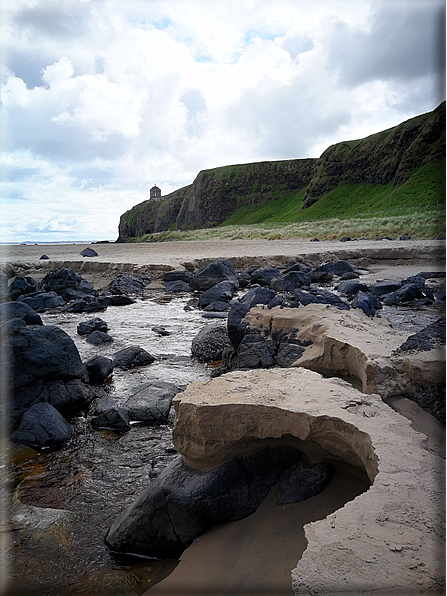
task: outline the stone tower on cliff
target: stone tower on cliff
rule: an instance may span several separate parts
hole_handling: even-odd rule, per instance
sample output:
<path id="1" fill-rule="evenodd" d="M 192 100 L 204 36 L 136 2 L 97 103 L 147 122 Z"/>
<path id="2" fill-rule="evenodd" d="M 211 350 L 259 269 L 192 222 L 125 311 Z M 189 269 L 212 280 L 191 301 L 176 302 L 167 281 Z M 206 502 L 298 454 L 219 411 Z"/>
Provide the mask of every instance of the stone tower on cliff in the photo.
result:
<path id="1" fill-rule="evenodd" d="M 150 189 L 149 194 L 149 199 L 152 200 L 157 200 L 161 199 L 161 189 L 155 185 Z"/>

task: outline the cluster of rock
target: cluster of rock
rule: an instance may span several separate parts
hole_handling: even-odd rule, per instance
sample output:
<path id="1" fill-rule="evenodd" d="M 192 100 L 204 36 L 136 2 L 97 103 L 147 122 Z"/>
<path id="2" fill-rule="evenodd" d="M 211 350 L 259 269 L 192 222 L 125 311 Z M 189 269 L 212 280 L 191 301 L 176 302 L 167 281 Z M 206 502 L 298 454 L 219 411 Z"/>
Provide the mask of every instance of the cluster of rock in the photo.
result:
<path id="1" fill-rule="evenodd" d="M 2 413 L 10 421 L 11 439 L 15 442 L 38 448 L 59 448 L 72 438 L 73 428 L 64 417 L 87 413 L 94 428 L 109 428 L 121 431 L 130 429 L 131 421 L 143 424 L 163 424 L 167 422 L 172 401 L 179 389 L 171 383 L 156 382 L 130 389 L 123 399 L 123 405 L 119 406 L 105 394 L 104 386 L 115 368 L 128 369 L 153 363 L 155 358 L 140 346 L 130 346 L 118 351 L 110 359 L 98 354 L 84 363 L 72 338 L 60 328 L 50 325 L 44 325 L 39 313 L 52 309 L 68 312 L 85 312 L 104 311 L 108 305 L 123 305 L 135 302 L 128 294 L 141 294 L 145 286 L 151 281 L 149 277 L 123 273 L 114 279 L 100 296 L 87 281 L 73 271 L 62 268 L 48 273 L 39 284 L 31 277 L 15 276 L 11 270 L 5 277 L 11 279 L 3 296 L 7 300 L 0 304 L 0 325 L 1 341 L 7 351 L 1 361 L 3 379 L 8 383 L 9 399 L 1 405 Z M 103 319 L 96 317 L 79 323 L 77 333 L 86 337 L 87 342 L 97 347 L 112 343 L 114 339 L 108 333 L 109 327 Z"/>
<path id="2" fill-rule="evenodd" d="M 226 328 L 217 324 L 209 324 L 203 328 L 193 342 L 192 355 L 200 361 L 222 360 L 222 366 L 213 373 L 215 375 L 235 369 L 266 368 L 274 366 L 288 367 L 300 357 L 310 341 L 296 338 L 296 331 L 288 332 L 277 330 L 266 337 L 257 329 L 251 328 L 245 318 L 252 307 L 263 305 L 267 308 L 297 308 L 302 305 L 322 304 L 342 310 L 359 309 L 370 317 L 374 317 L 383 305 L 426 306 L 436 301 L 445 301 L 445 289 L 436 292 L 425 283 L 428 279 L 446 276 L 438 272 L 422 272 L 403 281 L 373 283 L 369 286 L 361 281 L 359 270 L 343 260 L 328 262 L 315 268 L 303 262 L 290 263 L 283 271 L 269 267 L 236 271 L 230 261 L 216 261 L 201 268 L 194 274 L 188 271 L 172 271 L 165 274 L 165 287 L 171 291 L 199 291 L 201 296 L 193 302 L 208 315 L 224 315 L 227 320 Z M 235 293 L 242 289 L 246 292 L 241 298 L 235 298 Z"/>

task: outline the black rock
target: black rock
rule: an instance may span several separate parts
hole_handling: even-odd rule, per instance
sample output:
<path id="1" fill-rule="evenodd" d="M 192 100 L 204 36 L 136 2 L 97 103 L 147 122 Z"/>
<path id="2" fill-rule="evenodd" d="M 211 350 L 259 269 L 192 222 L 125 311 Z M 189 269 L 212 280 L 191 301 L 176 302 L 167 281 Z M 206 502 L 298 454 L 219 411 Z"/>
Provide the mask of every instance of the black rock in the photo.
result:
<path id="1" fill-rule="evenodd" d="M 64 268 L 60 268 L 47 274 L 39 284 L 39 289 L 45 292 L 55 292 L 63 298 L 65 302 L 88 296 L 96 296 L 99 294 L 93 288 L 91 284 L 73 271 Z"/>
<path id="2" fill-rule="evenodd" d="M 45 254 L 43 254 L 40 258 L 40 260 L 47 260 L 50 258 Z"/>
<path id="3" fill-rule="evenodd" d="M 146 286 L 151 282 L 151 278 L 146 275 L 129 273 L 125 273 L 119 275 L 109 284 L 103 294 L 109 293 L 113 295 L 124 295 L 141 294 Z"/>
<path id="4" fill-rule="evenodd" d="M 379 297 L 396 291 L 401 287 L 402 283 L 397 281 L 384 281 L 380 282 L 376 282 L 370 286 L 370 292 L 374 295 Z"/>
<path id="5" fill-rule="evenodd" d="M 112 295 L 108 293 L 107 294 L 103 294 L 102 298 L 108 306 L 123 306 L 137 303 L 136 300 L 126 295 Z"/>
<path id="6" fill-rule="evenodd" d="M 351 303 L 351 307 L 361 309 L 367 316 L 372 317 L 375 315 L 377 309 L 381 308 L 381 305 L 379 301 L 374 295 L 370 293 L 366 293 L 362 291 L 359 291 Z"/>
<path id="7" fill-rule="evenodd" d="M 231 345 L 226 328 L 222 325 L 218 324 L 208 324 L 201 329 L 192 340 L 191 349 L 192 357 L 201 362 L 211 362 L 222 359 L 222 353 L 225 348 Z"/>
<path id="8" fill-rule="evenodd" d="M 297 503 L 312 497 L 318 494 L 327 487 L 331 478 L 333 472 L 332 468 L 329 464 L 321 463 L 310 466 L 299 460 L 296 464 L 284 472 L 280 479 L 277 500 L 278 504 L 283 505 L 290 503 Z"/>
<path id="9" fill-rule="evenodd" d="M 171 333 L 164 328 L 165 327 L 160 326 L 156 326 L 152 328 L 152 331 L 161 337 L 164 336 L 169 336 L 170 334 Z"/>
<path id="10" fill-rule="evenodd" d="M 190 271 L 186 270 L 172 270 L 174 271 L 169 271 L 164 274 L 163 281 L 168 283 L 172 282 L 181 281 L 188 285 L 190 280 L 192 279 L 193 275 Z"/>
<path id="11" fill-rule="evenodd" d="M 356 281 L 349 280 L 347 281 L 342 281 L 339 283 L 337 288 L 340 293 L 347 295 L 353 295 L 360 291 L 364 292 L 368 292 L 368 287 L 366 284 Z"/>
<path id="12" fill-rule="evenodd" d="M 127 409 L 117 405 L 114 402 L 111 398 L 106 398 L 99 401 L 96 407 L 97 414 L 91 419 L 91 424 L 93 428 L 100 429 L 107 429 L 119 432 L 126 432 L 130 430 L 131 426 L 129 422 L 128 413 Z"/>
<path id="13" fill-rule="evenodd" d="M 244 336 L 237 349 L 237 360 L 236 364 L 237 368 L 242 369 L 268 368 L 275 365 L 275 356 L 277 355 L 278 345 L 276 341 L 270 339 L 266 339 L 256 332 L 250 332 Z"/>
<path id="14" fill-rule="evenodd" d="M 251 276 L 249 273 L 245 272 L 239 272 L 238 270 L 237 275 L 237 279 L 239 287 L 240 288 L 245 288 L 249 286 L 251 282 Z"/>
<path id="15" fill-rule="evenodd" d="M 21 319 L 28 325 L 43 325 L 40 315 L 33 310 L 29 305 L 22 302 L 6 302 L 0 305 L 0 322 L 2 323 L 16 318 Z"/>
<path id="16" fill-rule="evenodd" d="M 166 291 L 173 292 L 191 292 L 193 291 L 189 284 L 181 280 L 176 281 L 164 282 L 164 284 Z"/>
<path id="17" fill-rule="evenodd" d="M 437 347 L 444 346 L 446 342 L 446 320 L 444 316 L 415 334 L 410 335 L 407 339 L 396 351 L 398 353 L 410 351 L 429 351 Z"/>
<path id="18" fill-rule="evenodd" d="M 355 273 L 355 268 L 353 267 L 347 262 L 343 260 L 340 260 L 333 263 L 332 264 L 332 268 L 335 274 L 335 275 L 340 276 L 344 275 L 346 273 Z"/>
<path id="19" fill-rule="evenodd" d="M 37 289 L 37 283 L 32 277 L 24 276 L 16 276 L 9 286 L 9 291 L 11 300 L 16 300 L 20 296 L 29 294 L 34 293 Z"/>
<path id="20" fill-rule="evenodd" d="M 232 282 L 237 286 L 237 276 L 233 266 L 229 260 L 217 260 L 209 264 L 198 269 L 198 270 L 193 276 L 189 283 L 191 288 L 200 292 L 204 292 L 223 280 Z"/>
<path id="21" fill-rule="evenodd" d="M 329 282 L 333 279 L 334 275 L 333 265 L 332 262 L 328 262 L 313 270 L 312 270 L 310 274 L 312 283 L 324 283 Z"/>
<path id="22" fill-rule="evenodd" d="M 82 298 L 76 299 L 69 303 L 64 309 L 67 312 L 73 313 L 92 312 L 101 312 L 107 309 L 108 305 L 105 298 L 101 297 L 87 296 Z"/>
<path id="23" fill-rule="evenodd" d="M 196 538 L 216 524 L 242 519 L 255 511 L 283 472 L 299 458 L 299 453 L 293 449 L 281 447 L 274 449 L 268 449 L 250 456 L 236 458 L 209 472 L 204 473 L 186 466 L 180 454 L 172 456 L 171 461 L 150 483 L 148 488 L 119 516 L 108 531 L 105 540 L 108 547 L 117 552 L 127 552 L 164 559 L 178 558 L 186 547 Z"/>
<path id="24" fill-rule="evenodd" d="M 275 359 L 276 364 L 281 367 L 289 367 L 303 355 L 305 347 L 300 346 L 295 344 L 287 343 L 282 343 L 279 348 Z"/>
<path id="25" fill-rule="evenodd" d="M 256 286 L 252 288 L 241 298 L 240 303 L 250 309 L 255 306 L 261 304 L 267 305 L 276 295 L 276 292 L 264 287 Z"/>
<path id="26" fill-rule="evenodd" d="M 215 301 L 217 302 L 213 302 L 206 307 L 205 306 L 204 312 L 209 313 L 224 313 L 229 311 L 230 309 L 230 304 L 227 302 Z"/>
<path id="27" fill-rule="evenodd" d="M 234 292 L 235 284 L 231 281 L 225 280 L 216 284 L 202 294 L 199 299 L 199 306 L 204 307 L 214 302 L 230 302 L 233 296 Z"/>
<path id="28" fill-rule="evenodd" d="M 236 301 L 234 301 L 231 306 L 230 310 L 228 314 L 227 329 L 228 335 L 232 346 L 236 349 L 243 338 L 246 330 L 248 327 L 248 323 L 243 320 L 245 316 L 249 311 L 251 307 Z"/>
<path id="29" fill-rule="evenodd" d="M 81 251 L 80 255 L 84 257 L 97 257 L 98 255 L 98 253 L 93 249 L 89 247 L 88 247 Z"/>
<path id="30" fill-rule="evenodd" d="M 113 354 L 113 365 L 116 367 L 127 369 L 133 368 L 137 366 L 148 365 L 154 362 L 155 358 L 145 350 L 138 346 L 130 346 Z"/>
<path id="31" fill-rule="evenodd" d="M 52 308 L 56 308 L 66 306 L 63 298 L 54 292 L 36 292 L 31 295 L 23 295 L 18 297 L 17 300 L 18 302 L 22 302 L 29 305 L 35 311 L 40 313 Z"/>
<path id="32" fill-rule="evenodd" d="M 58 448 L 68 441 L 71 437 L 73 433 L 73 429 L 53 406 L 47 403 L 38 403 L 31 406 L 24 414 L 18 427 L 12 435 L 10 439 L 14 442 L 36 448 Z"/>
<path id="33" fill-rule="evenodd" d="M 102 319 L 98 317 L 79 323 L 77 327 L 77 333 L 80 335 L 90 335 L 94 331 L 99 330 L 97 331 L 108 332 L 109 328 L 106 322 Z"/>
<path id="34" fill-rule="evenodd" d="M 113 363 L 111 359 L 105 357 L 100 355 L 96 355 L 84 363 L 88 373 L 89 377 L 89 383 L 92 385 L 102 385 L 110 376 L 113 372 Z"/>
<path id="35" fill-rule="evenodd" d="M 113 338 L 106 333 L 98 330 L 91 332 L 86 339 L 86 342 L 92 345 L 99 347 L 113 343 Z"/>
<path id="36" fill-rule="evenodd" d="M 344 242 L 351 241 L 351 237 L 347 236 L 343 236 L 340 240 L 340 242 Z"/>
<path id="37" fill-rule="evenodd" d="M 319 242 L 319 239 L 315 237 L 311 239 L 310 242 Z"/>
<path id="38" fill-rule="evenodd" d="M 170 409 L 172 404 L 172 400 L 179 391 L 178 387 L 171 383 L 160 381 L 145 383 L 131 389 L 128 394 L 129 395 L 122 407 L 127 411 L 129 421 L 137 421 L 149 425 L 159 425 L 167 423 Z"/>
<path id="39" fill-rule="evenodd" d="M 347 272 L 342 274 L 340 278 L 340 281 L 344 281 L 357 279 L 361 276 L 358 273 L 354 272 L 347 271 Z"/>
<path id="40" fill-rule="evenodd" d="M 292 293 L 295 289 L 300 288 L 304 286 L 309 286 L 311 282 L 311 278 L 309 274 L 301 271 L 291 271 L 281 276 L 276 278 L 271 281 L 270 286 L 272 290 Z"/>
<path id="41" fill-rule="evenodd" d="M 264 268 L 258 269 L 251 274 L 253 282 L 258 284 L 262 287 L 269 286 L 273 279 L 276 278 L 281 277 L 280 271 L 275 268 L 268 267 Z"/>
<path id="42" fill-rule="evenodd" d="M 403 286 L 396 291 L 386 295 L 383 299 L 383 304 L 390 306 L 397 304 L 405 303 L 410 302 L 416 299 L 423 298 L 424 296 L 421 289 L 418 285 L 413 283 L 414 284 L 407 284 Z"/>

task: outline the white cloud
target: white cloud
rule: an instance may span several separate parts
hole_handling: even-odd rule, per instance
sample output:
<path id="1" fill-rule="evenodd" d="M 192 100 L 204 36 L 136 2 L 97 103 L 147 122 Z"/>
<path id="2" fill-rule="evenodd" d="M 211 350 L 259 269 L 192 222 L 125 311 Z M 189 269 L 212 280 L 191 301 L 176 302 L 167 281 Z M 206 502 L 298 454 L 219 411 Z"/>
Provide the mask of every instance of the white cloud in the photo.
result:
<path id="1" fill-rule="evenodd" d="M 0 114 L 3 124 L 0 164 L 5 175 L 0 191 L 11 232 L 2 225 L 2 238 L 19 240 L 33 232 L 40 238 L 116 239 L 120 213 L 147 198 L 147 189 L 156 182 L 165 194 L 192 181 L 199 170 L 214 166 L 263 160 L 317 156 L 331 143 L 350 138 L 360 138 L 433 108 L 441 101 L 439 77 L 434 55 L 443 1 L 357 0 L 262 0 L 210 2 L 206 0 L 93 0 L 87 1 L 19 0 L 3 3 L 0 36 Z"/>

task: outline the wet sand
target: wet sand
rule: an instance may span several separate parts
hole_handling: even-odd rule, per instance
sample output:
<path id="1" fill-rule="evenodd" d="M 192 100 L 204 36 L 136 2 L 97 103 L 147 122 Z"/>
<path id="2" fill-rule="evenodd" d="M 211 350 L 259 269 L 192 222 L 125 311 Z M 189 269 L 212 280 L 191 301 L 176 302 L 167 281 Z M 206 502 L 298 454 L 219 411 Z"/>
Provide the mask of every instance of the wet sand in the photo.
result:
<path id="1" fill-rule="evenodd" d="M 307 545 L 303 527 L 307 523 L 324 518 L 366 490 L 370 485 L 352 469 L 347 468 L 335 472 L 328 487 L 318 495 L 300 503 L 281 505 L 276 504 L 276 492 L 273 488 L 257 511 L 248 517 L 236 522 L 219 525 L 197 539 L 183 554 L 178 565 L 169 577 L 144 593 L 149 596 L 292 596 L 291 571 L 296 565 Z"/>

